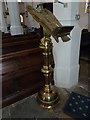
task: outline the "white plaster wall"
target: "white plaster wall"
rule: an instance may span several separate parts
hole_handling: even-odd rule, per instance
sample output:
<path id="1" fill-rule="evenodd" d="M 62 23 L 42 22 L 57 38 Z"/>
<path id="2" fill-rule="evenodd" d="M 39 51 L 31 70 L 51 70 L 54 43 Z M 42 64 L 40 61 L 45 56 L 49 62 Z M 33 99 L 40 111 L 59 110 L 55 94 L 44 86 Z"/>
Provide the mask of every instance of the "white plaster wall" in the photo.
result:
<path id="1" fill-rule="evenodd" d="M 56 3 L 55 2 L 53 7 L 54 9 L 54 15 L 56 16 L 63 26 L 74 26 L 74 28 L 71 33 L 70 36 L 71 36 L 71 40 L 67 42 L 62 42 L 61 38 L 59 38 L 59 43 L 56 43 L 53 38 L 52 40 L 54 45 L 53 53 L 54 52 L 55 67 L 54 72 L 54 77 L 55 83 L 57 87 L 61 87 L 68 88 L 73 86 L 74 85 L 78 84 L 79 67 L 79 55 L 80 43 L 81 33 L 81 29 L 79 25 L 77 20 L 75 18 L 76 14 L 78 14 L 79 10 L 79 3 L 74 3 L 69 2 L 67 7 L 65 9 L 62 4 Z"/>
<path id="2" fill-rule="evenodd" d="M 11 16 L 7 15 L 7 24 L 11 24 L 10 17 Z"/>
<path id="3" fill-rule="evenodd" d="M 35 21 L 29 13 L 28 11 L 28 18 L 26 14 L 24 16 L 25 21 L 25 25 L 29 26 L 27 27 L 32 27 L 39 28 L 41 26 L 37 23 L 39 22 L 36 22 L 36 19 Z M 35 3 L 29 2 L 25 2 L 24 5 L 25 9 L 24 7 L 25 11 L 27 11 L 27 6 L 30 5 L 31 5 L 35 8 L 37 5 L 38 4 L 40 3 L 34 2 Z"/>
<path id="4" fill-rule="evenodd" d="M 14 2 L 9 2 L 12 0 L 7 0 L 8 9 L 9 11 L 10 19 L 11 23 L 10 30 L 11 35 L 18 35 L 23 34 L 23 27 L 21 25 L 20 18 L 19 14 L 20 16 L 19 7 L 19 6 L 16 0 L 12 1 Z"/>
<path id="5" fill-rule="evenodd" d="M 67 5 L 67 7 L 64 7 L 62 4 L 58 3 L 54 3 L 54 11 L 55 15 L 57 18 L 57 19 L 62 21 L 63 20 L 67 21 L 68 20 L 75 20 L 75 15 L 79 13 L 79 6 L 78 2 L 68 2 Z M 56 6 L 56 7 L 55 8 L 55 6 Z"/>
<path id="6" fill-rule="evenodd" d="M 0 0 L 0 14 L 1 12 L 0 19 L 0 29 L 1 31 L 1 27 L 2 19 L 2 2 Z"/>
<path id="7" fill-rule="evenodd" d="M 1 2 L 0 4 L 1 4 L 0 6 L 0 15 L 1 15 L 0 20 L 1 21 L 1 31 L 5 33 L 8 33 L 8 31 L 7 31 L 7 19 L 6 19 L 6 15 L 5 15 L 5 5 L 4 2 Z M 2 4 L 1 3 L 2 3 Z"/>
<path id="8" fill-rule="evenodd" d="M 85 7 L 86 3 L 84 2 L 80 2 L 79 5 L 79 11 L 80 17 L 79 24 L 82 29 L 84 28 L 88 29 L 88 28 L 90 25 L 89 21 L 88 20 L 90 14 L 86 13 L 85 12 Z M 86 0 L 84 0 L 84 1 L 85 1 Z"/>

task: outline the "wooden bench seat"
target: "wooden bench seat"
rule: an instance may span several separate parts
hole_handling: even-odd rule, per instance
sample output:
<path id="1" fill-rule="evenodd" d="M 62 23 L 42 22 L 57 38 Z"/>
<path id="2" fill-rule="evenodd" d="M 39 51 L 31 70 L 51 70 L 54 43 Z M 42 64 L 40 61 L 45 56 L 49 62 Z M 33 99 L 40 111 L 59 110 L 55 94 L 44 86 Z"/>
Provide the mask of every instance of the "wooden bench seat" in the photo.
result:
<path id="1" fill-rule="evenodd" d="M 30 33 L 29 35 L 12 36 L 14 37 L 8 36 L 9 37 L 3 36 L 2 37 L 2 55 L 0 55 L 0 63 L 2 63 L 2 91 L 3 107 L 4 107 L 17 101 L 24 98 L 37 92 L 41 89 L 44 84 L 44 77 L 42 73 L 41 74 L 41 70 L 43 63 L 42 49 L 39 48 L 40 38 L 40 36 L 36 33 L 32 33 L 30 37 Z"/>

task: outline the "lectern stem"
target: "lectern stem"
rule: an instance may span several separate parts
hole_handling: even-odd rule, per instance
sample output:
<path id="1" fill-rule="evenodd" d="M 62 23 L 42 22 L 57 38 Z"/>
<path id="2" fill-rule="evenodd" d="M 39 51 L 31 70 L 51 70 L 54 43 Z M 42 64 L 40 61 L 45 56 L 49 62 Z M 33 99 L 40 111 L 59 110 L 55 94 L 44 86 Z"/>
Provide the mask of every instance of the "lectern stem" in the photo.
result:
<path id="1" fill-rule="evenodd" d="M 52 51 L 51 53 L 52 49 L 52 46 L 53 48 L 52 43 L 50 38 L 51 37 L 45 34 L 45 35 L 46 36 L 41 39 L 40 48 L 44 49 L 43 50 L 43 54 L 42 52 L 44 60 L 44 64 L 41 70 L 41 71 L 45 77 L 45 84 L 41 91 L 38 93 L 37 98 L 37 99 L 41 106 L 45 107 L 46 108 L 50 108 L 54 106 L 58 103 L 59 99 L 58 93 L 57 92 L 54 87 L 54 85 L 52 85 L 51 81 L 51 77 L 53 70 L 53 68 L 51 66 L 51 62 L 50 58 Z"/>

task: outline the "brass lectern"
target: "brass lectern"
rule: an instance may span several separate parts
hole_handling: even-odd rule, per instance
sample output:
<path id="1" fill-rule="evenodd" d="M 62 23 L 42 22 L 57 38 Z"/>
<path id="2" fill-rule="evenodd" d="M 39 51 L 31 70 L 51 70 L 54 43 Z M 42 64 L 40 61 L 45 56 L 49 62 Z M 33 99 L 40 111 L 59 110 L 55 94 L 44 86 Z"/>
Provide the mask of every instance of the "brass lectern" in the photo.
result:
<path id="1" fill-rule="evenodd" d="M 73 26 L 65 26 L 63 27 L 57 19 L 50 11 L 45 8 L 43 8 L 43 5 L 39 5 L 36 9 L 31 6 L 28 6 L 28 10 L 29 12 L 32 16 L 43 28 L 44 32 L 44 36 L 41 40 L 40 47 L 41 48 L 43 49 L 43 53 L 42 53 L 44 57 L 44 64 L 42 69 L 41 70 L 41 71 L 45 77 L 45 84 L 41 91 L 39 92 L 37 96 L 37 100 L 41 106 L 45 107 L 46 108 L 50 108 L 54 106 L 58 103 L 59 99 L 59 97 L 58 93 L 55 88 L 53 84 L 52 86 L 51 80 L 51 76 L 53 71 L 53 67 L 52 69 L 51 64 L 50 57 L 53 45 L 52 44 L 50 36 L 52 35 L 56 41 L 56 42 L 60 42 L 58 41 L 58 37 L 61 37 L 64 43 L 65 42 L 70 40 L 69 34 L 70 36 L 70 32 L 73 28 Z"/>

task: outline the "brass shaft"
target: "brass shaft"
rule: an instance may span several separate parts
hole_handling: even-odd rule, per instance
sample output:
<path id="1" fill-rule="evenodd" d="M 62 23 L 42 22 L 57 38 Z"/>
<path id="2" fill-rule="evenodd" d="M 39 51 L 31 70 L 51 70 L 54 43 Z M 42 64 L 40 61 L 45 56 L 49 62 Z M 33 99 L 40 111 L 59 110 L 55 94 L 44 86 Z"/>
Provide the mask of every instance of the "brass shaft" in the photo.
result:
<path id="1" fill-rule="evenodd" d="M 44 60 L 44 64 L 41 70 L 41 71 L 45 77 L 45 84 L 41 91 L 38 93 L 37 99 L 41 106 L 45 107 L 46 108 L 50 108 L 54 106 L 58 103 L 59 99 L 58 93 L 56 91 L 54 87 L 51 82 L 51 77 L 53 70 L 52 66 L 51 68 L 51 63 L 50 58 L 52 51 L 51 53 L 52 49 L 52 46 L 53 48 L 52 43 L 50 38 L 51 37 L 45 34 L 46 35 L 45 37 L 41 39 L 40 48 L 44 49 L 43 50 L 43 54 L 42 52 Z"/>

